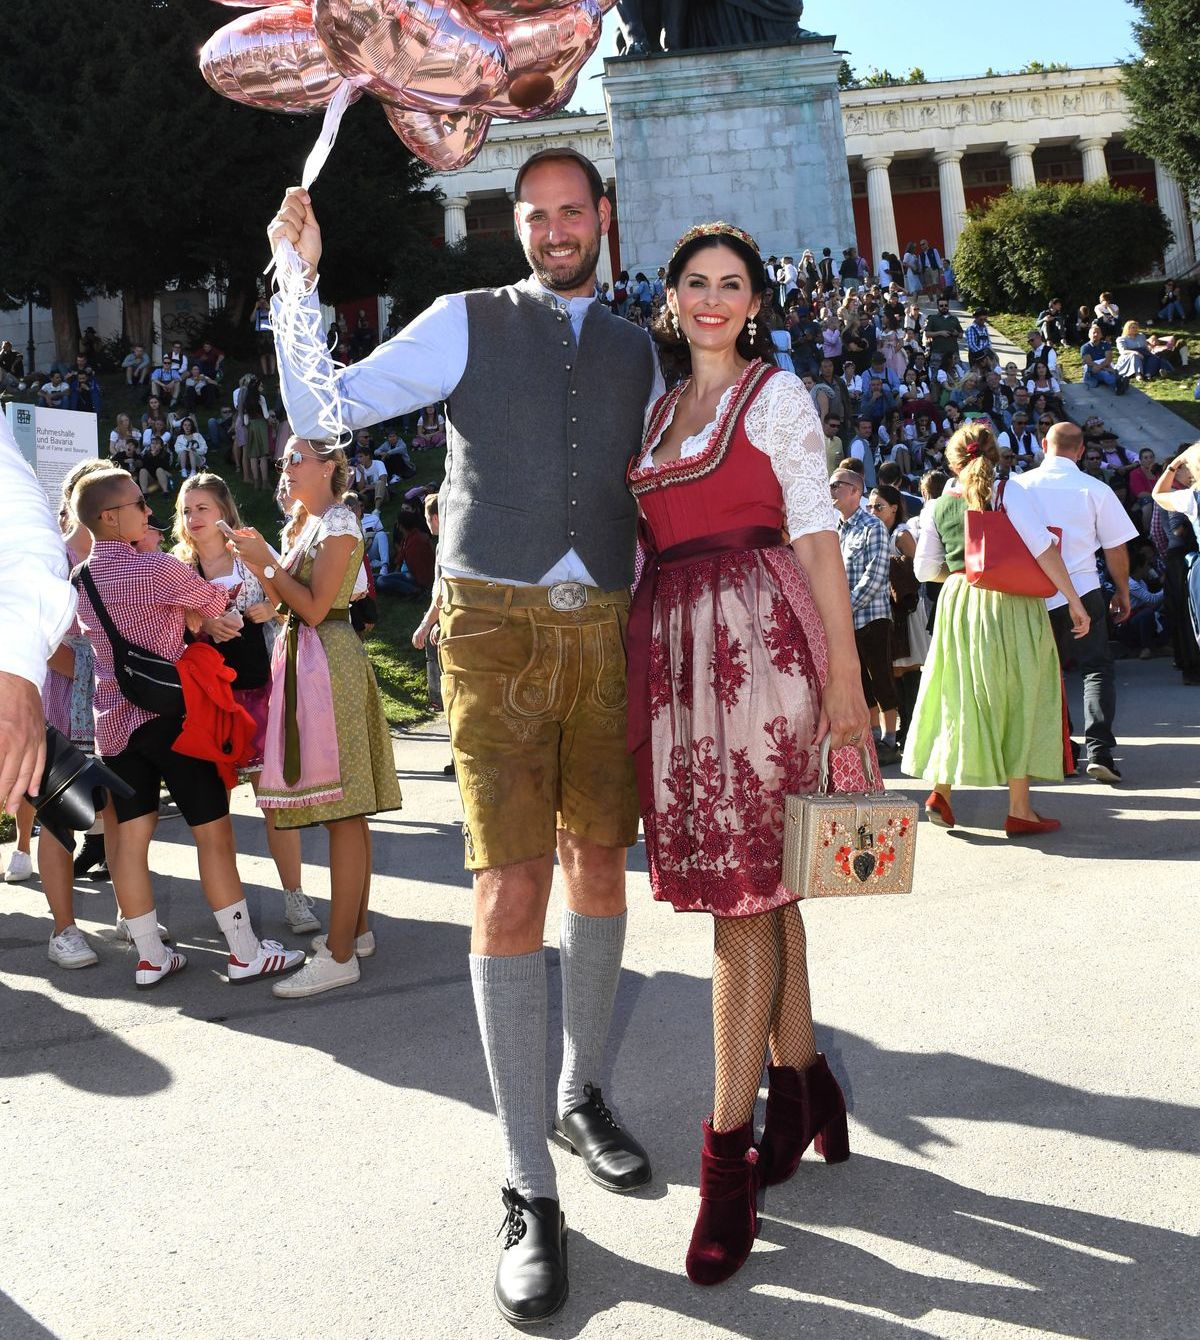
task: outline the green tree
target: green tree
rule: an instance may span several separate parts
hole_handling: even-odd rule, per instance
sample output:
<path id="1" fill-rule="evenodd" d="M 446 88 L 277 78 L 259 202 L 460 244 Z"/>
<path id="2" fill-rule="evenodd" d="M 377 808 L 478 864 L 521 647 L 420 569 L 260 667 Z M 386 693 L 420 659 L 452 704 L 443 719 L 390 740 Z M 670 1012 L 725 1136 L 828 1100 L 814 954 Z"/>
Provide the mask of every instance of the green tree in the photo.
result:
<path id="1" fill-rule="evenodd" d="M 482 236 L 467 237 L 454 244 L 440 246 L 427 241 L 406 254 L 389 293 L 405 319 L 412 319 L 440 295 L 480 288 L 500 287 L 517 281 L 528 273 L 529 268 L 520 244 L 514 235 L 490 234 Z"/>
<path id="2" fill-rule="evenodd" d="M 1200 62 L 1200 0 L 1131 0 L 1139 16 L 1133 27 L 1142 54 L 1123 66 L 1123 85 L 1132 110 L 1132 124 L 1125 137 L 1128 146 L 1163 163 L 1181 183 L 1186 195 L 1200 195 L 1200 84 L 1195 75 Z"/>
<path id="3" fill-rule="evenodd" d="M 964 297 L 999 310 L 1033 310 L 1051 295 L 1090 295 L 1135 279 L 1159 262 L 1172 234 L 1161 208 L 1134 191 L 1115 188 L 1103 182 L 1084 185 L 1059 184 L 1005 193 L 972 210 L 956 246 L 953 269 Z"/>
<path id="4" fill-rule="evenodd" d="M 29 291 L 52 306 L 59 357 L 70 357 L 78 339 L 77 300 L 94 292 L 125 294 L 127 336 L 146 339 L 155 292 L 166 287 L 217 283 L 233 320 L 241 323 L 269 255 L 264 230 L 286 186 L 295 183 L 320 119 L 281 116 L 234 104 L 211 91 L 199 75 L 196 54 L 203 41 L 230 15 L 205 0 L 127 0 L 117 21 L 109 0 L 6 0 L 3 25 L 5 79 L 0 91 L 0 236 L 4 238 L 4 288 L 18 301 Z M 365 100 L 350 110 L 342 136 L 313 194 L 329 247 L 321 294 L 329 301 L 385 289 L 424 171 L 395 137 L 378 107 Z"/>
<path id="5" fill-rule="evenodd" d="M 1068 71 L 1071 67 L 1065 62 L 1050 62 L 1046 63 L 1035 59 L 1028 62 L 1017 71 L 1018 74 L 1056 73 Z"/>

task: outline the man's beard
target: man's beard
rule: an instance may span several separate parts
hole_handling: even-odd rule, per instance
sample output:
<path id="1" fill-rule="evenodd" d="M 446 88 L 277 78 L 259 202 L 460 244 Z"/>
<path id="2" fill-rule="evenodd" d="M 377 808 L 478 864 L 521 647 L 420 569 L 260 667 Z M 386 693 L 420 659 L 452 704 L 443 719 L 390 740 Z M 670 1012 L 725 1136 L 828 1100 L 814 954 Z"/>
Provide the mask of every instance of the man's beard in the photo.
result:
<path id="1" fill-rule="evenodd" d="M 540 258 L 526 248 L 526 257 L 535 277 L 543 287 L 558 292 L 579 288 L 590 278 L 594 277 L 600 250 L 600 234 L 595 234 L 587 243 L 581 242 L 577 262 L 569 270 L 555 274 L 545 268 Z"/>

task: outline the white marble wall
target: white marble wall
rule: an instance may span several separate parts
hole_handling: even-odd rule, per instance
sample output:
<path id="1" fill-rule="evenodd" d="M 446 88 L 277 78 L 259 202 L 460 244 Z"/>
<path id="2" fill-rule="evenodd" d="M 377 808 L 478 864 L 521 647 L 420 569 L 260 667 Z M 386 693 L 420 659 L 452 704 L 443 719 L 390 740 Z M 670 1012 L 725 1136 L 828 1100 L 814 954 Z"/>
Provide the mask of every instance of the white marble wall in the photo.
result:
<path id="1" fill-rule="evenodd" d="M 695 222 L 726 218 L 754 234 L 764 255 L 795 251 L 799 245 L 839 248 L 854 242 L 854 225 L 836 76 L 839 61 L 829 37 L 784 46 L 607 61 L 604 83 L 615 160 L 623 268 L 651 272 L 666 261 L 677 237 Z"/>

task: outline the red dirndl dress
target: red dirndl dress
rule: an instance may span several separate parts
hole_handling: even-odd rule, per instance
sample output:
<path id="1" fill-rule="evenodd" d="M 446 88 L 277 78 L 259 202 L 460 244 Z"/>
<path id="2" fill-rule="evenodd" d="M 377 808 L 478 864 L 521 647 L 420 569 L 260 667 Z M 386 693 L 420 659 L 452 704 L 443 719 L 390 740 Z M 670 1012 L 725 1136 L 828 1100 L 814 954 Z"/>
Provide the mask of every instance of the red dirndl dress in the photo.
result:
<path id="1" fill-rule="evenodd" d="M 781 883 L 785 796 L 815 791 L 818 779 L 817 727 L 828 659 L 825 633 L 804 572 L 782 534 L 785 516 L 784 496 L 768 456 L 752 444 L 745 430 L 746 410 L 777 370 L 757 360 L 746 369 L 701 454 L 643 469 L 636 457 L 626 477 L 642 511 L 642 542 L 647 551 L 629 622 L 629 745 L 635 759 L 653 897 L 683 911 L 706 911 L 722 918 L 757 915 L 797 900 Z M 682 385 L 660 399 L 651 413 L 645 444 L 656 441 L 682 392 Z"/>

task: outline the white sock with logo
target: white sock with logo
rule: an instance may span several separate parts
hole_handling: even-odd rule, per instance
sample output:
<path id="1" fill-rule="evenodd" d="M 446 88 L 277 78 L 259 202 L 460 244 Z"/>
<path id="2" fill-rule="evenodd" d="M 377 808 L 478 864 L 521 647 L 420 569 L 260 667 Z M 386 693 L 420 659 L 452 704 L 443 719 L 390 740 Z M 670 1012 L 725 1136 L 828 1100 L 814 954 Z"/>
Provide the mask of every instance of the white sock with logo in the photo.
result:
<path id="1" fill-rule="evenodd" d="M 215 910 L 214 916 L 227 941 L 231 955 L 244 964 L 249 964 L 259 954 L 259 942 L 252 925 L 246 901 L 243 899 L 227 907 Z"/>
<path id="2" fill-rule="evenodd" d="M 125 919 L 126 925 L 141 960 L 149 963 L 156 967 L 160 967 L 168 961 L 169 952 L 163 943 L 159 933 L 156 911 L 152 908 L 150 912 L 139 916 Z"/>

